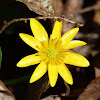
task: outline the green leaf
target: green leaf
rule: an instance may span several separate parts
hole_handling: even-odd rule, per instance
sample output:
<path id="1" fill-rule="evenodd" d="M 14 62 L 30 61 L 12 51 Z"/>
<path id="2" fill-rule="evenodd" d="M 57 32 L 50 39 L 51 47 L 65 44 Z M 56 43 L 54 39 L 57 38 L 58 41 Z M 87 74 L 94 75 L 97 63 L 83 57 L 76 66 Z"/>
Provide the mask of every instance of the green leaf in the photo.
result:
<path id="1" fill-rule="evenodd" d="M 0 68 L 1 70 L 1 66 L 2 58 L 2 51 L 0 46 Z"/>

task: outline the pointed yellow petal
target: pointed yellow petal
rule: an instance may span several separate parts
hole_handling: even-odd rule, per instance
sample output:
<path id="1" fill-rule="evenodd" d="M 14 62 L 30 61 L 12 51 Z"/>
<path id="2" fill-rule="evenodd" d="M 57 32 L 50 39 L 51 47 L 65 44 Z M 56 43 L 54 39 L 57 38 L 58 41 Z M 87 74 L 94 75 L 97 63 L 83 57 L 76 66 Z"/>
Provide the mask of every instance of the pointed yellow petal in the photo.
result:
<path id="1" fill-rule="evenodd" d="M 71 30 L 66 33 L 61 37 L 62 45 L 67 45 L 67 43 L 69 43 L 74 37 L 78 32 L 79 30 L 79 28 L 75 28 Z"/>
<path id="2" fill-rule="evenodd" d="M 64 62 L 64 63 L 76 66 L 83 67 L 88 67 L 89 66 L 89 62 L 86 58 L 81 55 L 75 53 L 67 52 L 66 51 L 66 55 L 63 60 Z"/>
<path id="3" fill-rule="evenodd" d="M 54 25 L 53 31 L 52 32 L 51 39 L 60 38 L 61 37 L 62 27 L 62 21 L 58 22 L 60 21 L 56 21 Z"/>
<path id="4" fill-rule="evenodd" d="M 42 26 L 40 22 L 33 18 L 31 18 L 30 21 L 30 26 L 33 33 L 34 37 L 41 41 L 44 41 L 42 40 L 47 41 L 48 40 L 48 36 L 46 31 L 44 27 Z"/>
<path id="5" fill-rule="evenodd" d="M 36 81 L 42 77 L 47 71 L 47 64 L 45 62 L 41 62 L 36 68 L 32 75 L 30 79 L 30 83 L 32 83 Z"/>
<path id="6" fill-rule="evenodd" d="M 71 74 L 69 70 L 65 64 L 60 64 L 58 67 L 58 72 L 63 79 L 69 84 L 72 85 L 73 83 L 73 79 Z"/>
<path id="7" fill-rule="evenodd" d="M 40 60 L 40 56 L 36 56 L 36 54 L 31 54 L 33 55 L 29 55 L 23 58 L 17 63 L 17 67 L 26 67 L 32 65 L 38 64 L 39 63 L 41 59 Z"/>
<path id="8" fill-rule="evenodd" d="M 58 72 L 57 65 L 55 64 L 50 63 L 52 64 L 50 64 L 49 62 L 48 67 L 48 74 L 51 87 L 54 87 L 57 81 L 58 77 Z"/>
<path id="9" fill-rule="evenodd" d="M 41 44 L 45 50 L 46 52 L 48 49 L 48 41 L 42 41 Z"/>
<path id="10" fill-rule="evenodd" d="M 36 47 L 41 47 L 41 44 L 39 40 L 30 35 L 24 33 L 20 33 L 19 35 L 24 42 L 36 50 L 38 51 L 40 50 Z"/>
<path id="11" fill-rule="evenodd" d="M 87 43 L 83 41 L 75 40 L 70 41 L 66 46 L 65 44 L 64 49 L 68 49 L 67 50 L 80 46 L 86 45 Z"/>

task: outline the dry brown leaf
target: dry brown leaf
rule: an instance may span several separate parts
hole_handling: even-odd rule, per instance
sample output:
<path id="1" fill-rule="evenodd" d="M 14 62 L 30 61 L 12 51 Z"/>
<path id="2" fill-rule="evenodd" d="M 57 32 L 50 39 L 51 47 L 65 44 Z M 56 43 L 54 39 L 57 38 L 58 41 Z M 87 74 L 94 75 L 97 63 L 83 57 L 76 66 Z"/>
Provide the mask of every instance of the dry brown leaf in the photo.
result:
<path id="1" fill-rule="evenodd" d="M 92 45 L 88 45 L 90 44 L 83 46 L 82 46 L 75 48 L 73 48 L 74 51 L 79 54 L 83 56 L 87 57 L 91 52 Z"/>
<path id="2" fill-rule="evenodd" d="M 95 77 L 100 77 L 100 54 L 99 52 L 95 58 L 95 63 L 94 66 L 95 64 L 94 70 L 95 68 Z"/>
<path id="3" fill-rule="evenodd" d="M 57 0 L 17 0 L 15 1 L 19 1 L 23 3 L 32 11 L 38 14 L 46 16 L 55 15 L 56 15 L 56 14 Z"/>
<path id="4" fill-rule="evenodd" d="M 100 77 L 100 69 L 96 67 L 94 67 L 95 71 L 95 77 Z"/>
<path id="5" fill-rule="evenodd" d="M 100 25 L 100 0 L 97 0 L 97 8 L 99 9 L 95 10 L 94 19 L 93 18 L 94 22 L 95 22 Z"/>
<path id="6" fill-rule="evenodd" d="M 94 18 L 94 22 L 98 23 L 100 26 L 100 10 L 96 10 L 95 13 Z"/>
<path id="7" fill-rule="evenodd" d="M 48 96 L 40 100 L 61 100 L 61 98 L 57 96 L 53 95 L 49 95 L 51 96 Z"/>
<path id="8" fill-rule="evenodd" d="M 16 100 L 14 96 L 3 83 L 0 79 L 0 100 Z"/>
<path id="9" fill-rule="evenodd" d="M 99 100 L 100 98 L 100 77 L 97 78 L 90 83 L 85 90 L 79 97 L 77 100 Z"/>
<path id="10" fill-rule="evenodd" d="M 44 76 L 37 81 L 28 85 L 28 99 L 26 100 L 40 100 L 40 98 L 41 94 L 47 90 L 50 86 L 47 72 Z"/>

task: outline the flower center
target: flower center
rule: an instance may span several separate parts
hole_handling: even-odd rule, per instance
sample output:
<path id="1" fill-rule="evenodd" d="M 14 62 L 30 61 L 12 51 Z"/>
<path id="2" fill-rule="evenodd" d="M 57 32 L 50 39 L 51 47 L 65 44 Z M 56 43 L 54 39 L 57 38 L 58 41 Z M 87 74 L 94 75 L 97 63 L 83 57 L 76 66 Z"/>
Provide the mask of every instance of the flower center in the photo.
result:
<path id="1" fill-rule="evenodd" d="M 47 52 L 47 56 L 50 58 L 55 58 L 56 57 L 58 53 L 57 50 L 56 50 L 53 48 L 49 48 Z"/>

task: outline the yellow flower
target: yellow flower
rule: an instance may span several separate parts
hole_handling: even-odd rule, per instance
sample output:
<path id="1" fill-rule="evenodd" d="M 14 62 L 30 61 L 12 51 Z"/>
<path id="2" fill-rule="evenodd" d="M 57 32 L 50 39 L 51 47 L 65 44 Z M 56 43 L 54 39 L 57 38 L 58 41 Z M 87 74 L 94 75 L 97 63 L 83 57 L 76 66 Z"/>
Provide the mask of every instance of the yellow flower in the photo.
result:
<path id="1" fill-rule="evenodd" d="M 51 36 L 50 34 L 50 38 L 48 38 L 48 35 L 44 27 L 35 19 L 31 18 L 30 21 L 30 26 L 33 33 L 34 37 L 30 35 L 23 33 L 21 33 L 19 34 L 21 38 L 23 41 L 34 49 L 37 50 L 37 53 L 29 55 L 21 59 L 17 64 L 18 67 L 25 67 L 33 65 L 40 63 L 35 70 L 32 75 L 30 79 L 30 83 L 32 83 L 36 81 L 42 77 L 47 71 L 48 69 L 48 74 L 51 87 L 54 87 L 57 81 L 58 77 L 58 72 L 60 75 L 67 83 L 72 85 L 73 84 L 73 80 L 72 76 L 70 72 L 65 64 L 70 64 L 75 66 L 84 67 L 88 67 L 89 65 L 89 64 L 88 60 L 84 57 L 78 54 L 74 53 L 68 52 L 68 50 L 79 46 L 85 45 L 87 44 L 83 41 L 76 40 L 72 40 L 79 30 L 79 28 L 75 28 L 71 30 L 66 33 L 61 37 L 62 25 L 62 21 L 57 21 L 55 22 L 53 30 Z"/>

